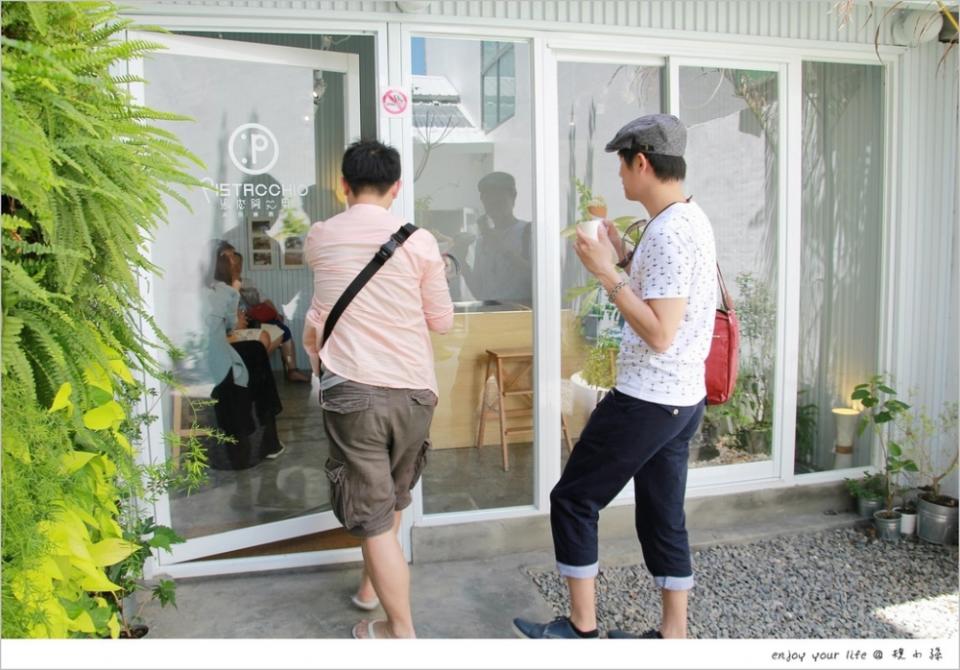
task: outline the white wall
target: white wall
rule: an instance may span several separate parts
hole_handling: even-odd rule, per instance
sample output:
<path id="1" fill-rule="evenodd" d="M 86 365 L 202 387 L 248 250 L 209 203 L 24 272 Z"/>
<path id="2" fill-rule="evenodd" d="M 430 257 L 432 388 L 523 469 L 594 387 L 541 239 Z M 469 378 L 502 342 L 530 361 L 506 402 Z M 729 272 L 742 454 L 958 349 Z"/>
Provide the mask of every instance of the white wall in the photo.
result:
<path id="1" fill-rule="evenodd" d="M 895 213 L 898 234 L 891 242 L 899 263 L 895 270 L 895 291 L 897 310 L 893 318 L 892 367 L 901 388 L 916 387 L 920 393 L 920 402 L 937 411 L 942 403 L 958 397 L 957 242 L 958 57 L 956 48 L 947 64 L 937 67 L 944 45 L 934 42 L 911 50 L 904 56 L 899 71 L 902 88 L 898 95 L 897 106 L 901 119 L 898 166 L 902 169 L 898 195 L 900 204 Z M 939 439 L 940 460 L 945 462 L 958 448 L 956 437 Z M 955 471 L 943 489 L 957 497 L 959 474 Z"/>

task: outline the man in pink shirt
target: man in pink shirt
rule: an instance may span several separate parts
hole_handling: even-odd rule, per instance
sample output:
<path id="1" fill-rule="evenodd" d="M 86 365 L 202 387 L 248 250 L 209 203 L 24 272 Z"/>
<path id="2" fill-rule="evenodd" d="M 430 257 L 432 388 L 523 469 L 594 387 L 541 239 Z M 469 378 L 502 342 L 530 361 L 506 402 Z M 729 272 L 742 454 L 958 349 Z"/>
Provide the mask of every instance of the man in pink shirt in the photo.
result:
<path id="1" fill-rule="evenodd" d="M 453 308 L 436 239 L 425 230 L 416 230 L 351 301 L 325 343 L 321 341 L 326 318 L 344 290 L 392 234 L 406 222 L 388 211 L 400 188 L 400 157 L 396 150 L 376 141 L 359 141 L 347 148 L 342 161 L 342 182 L 349 210 L 312 226 L 305 243 L 306 259 L 314 274 L 314 295 L 305 319 L 304 344 L 314 372 L 320 376 L 320 399 L 330 451 L 325 467 L 331 486 L 331 503 L 337 519 L 360 540 L 365 564 L 360 587 L 351 601 L 360 609 L 371 610 L 382 604 L 387 620 L 361 620 L 351 631 L 356 638 L 415 637 L 409 596 L 409 571 L 398 540 L 401 511 L 411 503 L 410 491 L 422 473 L 429 444 L 429 429 L 437 399 L 437 385 L 429 330 L 445 333 L 453 324 Z"/>

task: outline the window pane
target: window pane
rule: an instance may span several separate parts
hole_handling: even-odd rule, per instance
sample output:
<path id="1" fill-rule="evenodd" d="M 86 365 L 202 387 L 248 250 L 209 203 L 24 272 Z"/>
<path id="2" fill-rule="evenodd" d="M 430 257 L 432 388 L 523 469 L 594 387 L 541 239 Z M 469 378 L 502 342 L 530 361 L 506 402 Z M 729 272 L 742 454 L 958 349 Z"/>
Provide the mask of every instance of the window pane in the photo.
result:
<path id="1" fill-rule="evenodd" d="M 500 76 L 512 78 L 515 76 L 515 58 L 514 47 L 511 43 L 506 45 L 501 45 L 502 48 L 500 60 Z"/>
<path id="2" fill-rule="evenodd" d="M 513 45 L 510 45 L 508 50 L 504 52 L 499 62 L 499 104 L 498 123 L 502 123 L 514 115 L 516 103 L 515 53 Z"/>
<path id="3" fill-rule="evenodd" d="M 679 74 L 680 116 L 688 129 L 686 188 L 708 215 L 714 227 L 719 263 L 736 307 L 741 329 L 740 368 L 735 395 L 724 405 L 708 407 L 700 434 L 691 444 L 691 466 L 710 466 L 771 459 L 772 449 L 772 418 L 774 414 L 774 385 L 776 316 L 778 163 L 778 84 L 776 72 L 722 69 L 706 67 L 681 67 Z"/>
<path id="4" fill-rule="evenodd" d="M 424 42 L 423 38 L 412 38 L 411 43 L 412 75 L 422 75 L 426 73 Z"/>
<path id="5" fill-rule="evenodd" d="M 496 63 L 481 78 L 481 50 L 475 40 L 425 38 L 427 72 L 424 77 L 415 76 L 414 144 L 416 223 L 434 233 L 448 262 L 448 278 L 455 306 L 454 326 L 449 334 L 433 336 L 440 398 L 431 429 L 433 448 L 423 479 L 424 510 L 427 514 L 534 504 L 533 396 L 531 375 L 533 359 L 532 262 L 531 250 L 535 224 L 532 147 L 532 112 L 529 46 L 521 43 L 510 49 L 521 95 L 511 98 L 517 114 L 508 120 L 498 119 L 498 87 Z M 467 122 L 454 128 L 423 125 L 415 111 L 418 105 L 429 106 L 435 116 L 442 110 Z M 506 435 L 501 437 L 500 410 L 504 411 Z M 502 397 L 500 391 L 519 391 Z"/>
<path id="6" fill-rule="evenodd" d="M 483 97 L 482 102 L 482 122 L 483 130 L 489 130 L 494 128 L 499 124 L 498 113 L 498 83 L 496 75 L 497 66 L 493 66 L 483 78 L 482 81 Z"/>
<path id="7" fill-rule="evenodd" d="M 481 43 L 481 65 L 484 70 L 491 65 L 494 61 L 499 48 L 499 43 L 495 42 L 487 42 L 485 41 Z"/>
<path id="8" fill-rule="evenodd" d="M 855 385 L 868 380 L 876 371 L 878 355 L 882 221 L 883 145 L 883 71 L 881 66 L 816 63 L 803 63 L 803 192 L 798 404 L 796 434 L 796 469 L 798 473 L 870 464 L 869 433 L 857 438 L 840 437 L 844 423 L 856 421 L 832 409 L 851 407 L 850 395 Z"/>
<path id="9" fill-rule="evenodd" d="M 562 62 L 558 64 L 559 164 L 562 202 L 560 208 L 563 224 L 571 233 L 577 221 L 595 218 L 586 209 L 592 197 L 605 202 L 608 218 L 629 222 L 645 216 L 641 204 L 625 200 L 619 176 L 619 160 L 616 154 L 604 153 L 603 148 L 621 126 L 638 116 L 662 111 L 661 68 L 625 65 Z M 574 252 L 571 236 L 561 238 L 562 333 L 561 383 L 564 422 L 571 444 L 578 437 L 598 397 L 599 388 L 611 385 L 620 326 L 617 311 L 607 306 L 605 292 L 589 289 L 595 284 Z M 563 459 L 569 451 L 562 445 Z"/>

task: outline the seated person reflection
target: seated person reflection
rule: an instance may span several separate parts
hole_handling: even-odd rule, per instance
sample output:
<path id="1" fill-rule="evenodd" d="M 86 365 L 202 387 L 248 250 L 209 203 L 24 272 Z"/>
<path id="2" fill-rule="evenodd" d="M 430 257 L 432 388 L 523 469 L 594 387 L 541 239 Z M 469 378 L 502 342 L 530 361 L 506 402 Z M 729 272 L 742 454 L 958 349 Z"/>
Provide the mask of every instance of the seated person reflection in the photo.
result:
<path id="1" fill-rule="evenodd" d="M 227 339 L 231 344 L 239 342 L 258 341 L 262 344 L 268 354 L 272 353 L 281 343 L 283 332 L 275 326 L 269 325 L 258 325 L 255 321 L 251 322 L 247 315 L 247 308 L 241 297 L 238 304 L 235 328 L 228 332 Z M 239 275 L 240 254 L 234 251 L 232 257 L 232 272 L 233 276 L 230 286 L 236 290 L 240 291 L 241 281 Z"/>
<path id="2" fill-rule="evenodd" d="M 295 382 L 310 383 L 310 377 L 299 370 L 296 365 L 296 355 L 290 327 L 285 323 L 282 312 L 268 299 L 263 299 L 259 291 L 251 281 L 242 277 L 243 259 L 242 254 L 233 251 L 233 278 L 232 285 L 239 291 L 241 311 L 244 315 L 247 322 L 258 322 L 260 327 L 243 331 L 234 331 L 234 337 L 239 340 L 258 339 L 264 343 L 268 354 L 272 353 L 277 347 L 281 348 L 282 360 L 288 381 Z M 264 332 L 267 337 L 266 342 L 263 337 Z"/>
<path id="3" fill-rule="evenodd" d="M 491 172 L 477 182 L 484 213 L 477 221 L 478 237 L 464 232 L 456 236 L 452 252 L 460 261 L 460 268 L 468 289 L 476 300 L 495 300 L 520 303 L 529 307 L 532 303 L 531 254 L 531 222 L 515 218 L 513 211 L 517 194 L 514 176 L 505 172 Z M 473 263 L 467 262 L 466 256 L 473 245 Z"/>
<path id="4" fill-rule="evenodd" d="M 217 402 L 214 408 L 218 428 L 236 442 L 223 444 L 227 462 L 220 465 L 221 469 L 244 469 L 254 465 L 264 458 L 276 458 L 285 448 L 277 436 L 276 417 L 282 410 L 266 349 L 262 340 L 228 342 L 228 334 L 238 325 L 244 325 L 238 309 L 240 296 L 233 284 L 233 260 L 234 248 L 225 241 L 216 245 L 211 280 L 208 285 L 206 308 L 206 321 L 208 340 L 208 367 L 215 383 L 211 396 Z M 212 458 L 211 465 L 218 467 Z"/>

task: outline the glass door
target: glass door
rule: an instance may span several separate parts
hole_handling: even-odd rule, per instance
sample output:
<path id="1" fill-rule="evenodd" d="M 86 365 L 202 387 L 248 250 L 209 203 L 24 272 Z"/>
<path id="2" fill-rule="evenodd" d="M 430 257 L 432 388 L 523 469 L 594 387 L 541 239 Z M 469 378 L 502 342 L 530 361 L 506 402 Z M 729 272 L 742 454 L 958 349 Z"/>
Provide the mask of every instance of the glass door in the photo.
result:
<path id="1" fill-rule="evenodd" d="M 359 56 L 352 54 L 187 36 L 130 33 L 129 38 L 162 43 L 167 49 L 130 65 L 147 81 L 140 90 L 146 106 L 189 116 L 193 120 L 154 122 L 178 137 L 203 164 L 189 167 L 208 187 L 187 193 L 188 209 L 171 199 L 167 224 L 157 229 L 150 256 L 163 274 L 153 278 L 149 293 L 157 325 L 182 354 L 164 360 L 177 386 L 158 386 L 160 415 L 149 437 L 151 461 L 183 458 L 178 445 L 191 436 L 199 438 L 210 465 L 208 482 L 195 492 L 165 496 L 156 510 L 158 519 L 188 540 L 160 558 L 162 563 L 178 563 L 328 531 L 339 526 L 331 511 L 329 483 L 323 467 L 328 450 L 315 384 L 290 380 L 290 370 L 310 368 L 300 344 L 305 314 L 312 296 L 312 276 L 304 261 L 302 243 L 310 223 L 341 211 L 346 206 L 339 185 L 339 162 L 344 146 L 360 136 Z M 217 266 L 225 248 L 240 269 L 242 306 L 253 323 L 225 334 L 223 324 L 210 324 Z M 246 387 L 225 393 L 223 358 L 238 352 L 250 379 Z M 233 438 L 226 441 L 209 436 L 212 428 Z"/>

